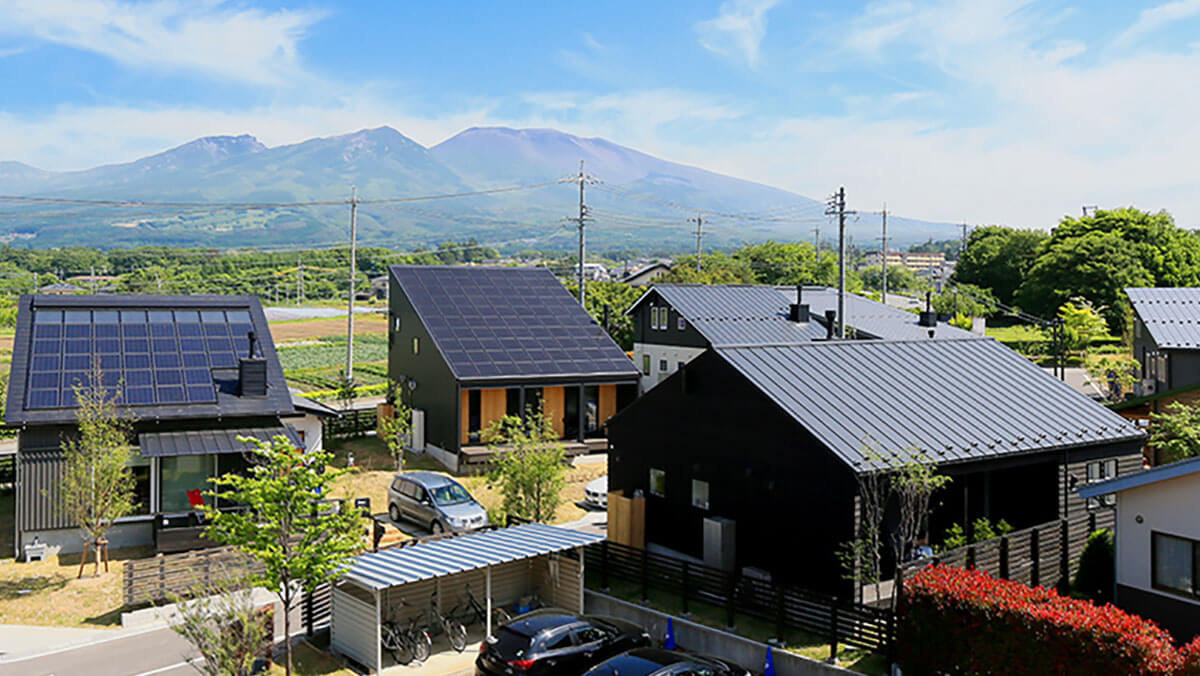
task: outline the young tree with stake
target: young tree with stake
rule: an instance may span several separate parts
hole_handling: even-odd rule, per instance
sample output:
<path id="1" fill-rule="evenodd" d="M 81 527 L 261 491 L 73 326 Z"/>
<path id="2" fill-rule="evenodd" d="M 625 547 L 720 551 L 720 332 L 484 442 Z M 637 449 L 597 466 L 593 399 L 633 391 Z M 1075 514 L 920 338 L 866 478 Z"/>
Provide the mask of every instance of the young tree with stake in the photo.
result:
<path id="1" fill-rule="evenodd" d="M 524 420 L 516 416 L 506 416 L 492 424 L 483 436 L 492 447 L 493 456 L 498 458 L 488 480 L 491 485 L 499 485 L 503 499 L 502 508 L 505 513 L 540 522 L 552 520 L 560 503 L 566 474 L 565 452 L 549 418 L 540 411 L 531 409 Z"/>
<path id="2" fill-rule="evenodd" d="M 216 489 L 208 494 L 248 507 L 245 511 L 219 511 L 207 508 L 212 520 L 205 536 L 222 543 L 232 545 L 264 565 L 264 572 L 252 580 L 276 594 L 283 612 L 288 676 L 292 673 L 289 611 L 300 597 L 337 578 L 345 562 L 364 546 L 364 531 L 359 511 L 350 509 L 324 510 L 319 502 L 329 491 L 334 480 L 346 472 L 329 466 L 333 456 L 324 450 L 305 452 L 281 434 L 269 442 L 247 438 L 240 440 L 254 443 L 256 462 L 246 476 L 231 474 L 211 479 Z"/>

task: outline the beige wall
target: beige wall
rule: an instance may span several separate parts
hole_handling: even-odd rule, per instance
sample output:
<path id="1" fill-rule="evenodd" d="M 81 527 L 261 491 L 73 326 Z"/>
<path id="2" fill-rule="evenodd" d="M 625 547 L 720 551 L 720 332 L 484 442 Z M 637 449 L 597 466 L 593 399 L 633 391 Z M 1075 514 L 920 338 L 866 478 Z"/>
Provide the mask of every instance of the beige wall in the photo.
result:
<path id="1" fill-rule="evenodd" d="M 1154 591 L 1151 586 L 1151 532 L 1157 532 L 1200 540 L 1200 474 L 1193 474 L 1126 490 L 1117 494 L 1118 508 L 1116 535 L 1116 578 L 1118 584 L 1136 588 L 1182 601 L 1182 596 Z M 1139 524 L 1135 519 L 1140 515 L 1144 521 Z M 1200 606 L 1200 599 L 1192 602 Z"/>
<path id="2" fill-rule="evenodd" d="M 557 436 L 561 438 L 564 432 L 565 391 L 563 386 L 543 387 L 543 405 L 545 415 L 549 416 Z"/>

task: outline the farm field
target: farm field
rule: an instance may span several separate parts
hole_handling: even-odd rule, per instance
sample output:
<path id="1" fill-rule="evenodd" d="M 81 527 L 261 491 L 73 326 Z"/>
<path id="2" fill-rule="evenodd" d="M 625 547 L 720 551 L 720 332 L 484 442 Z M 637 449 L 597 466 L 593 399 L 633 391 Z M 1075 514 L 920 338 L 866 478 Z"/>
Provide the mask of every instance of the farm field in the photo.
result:
<path id="1" fill-rule="evenodd" d="M 287 342 L 315 339 L 332 336 L 345 336 L 347 324 L 345 316 L 340 318 L 301 320 L 287 320 L 270 323 L 271 334 L 276 345 Z M 355 336 L 368 335 L 387 336 L 387 322 L 386 317 L 371 315 L 364 315 L 355 317 Z"/>

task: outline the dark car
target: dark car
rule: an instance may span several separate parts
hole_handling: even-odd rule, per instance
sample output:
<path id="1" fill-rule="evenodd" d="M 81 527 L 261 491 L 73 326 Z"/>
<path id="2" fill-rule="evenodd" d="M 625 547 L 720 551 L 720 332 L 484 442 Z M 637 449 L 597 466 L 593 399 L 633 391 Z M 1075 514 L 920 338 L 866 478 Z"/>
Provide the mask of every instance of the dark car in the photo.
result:
<path id="1" fill-rule="evenodd" d="M 585 676 L 751 676 L 751 672 L 740 666 L 719 658 L 684 652 L 672 651 L 656 648 L 638 648 L 611 658 L 597 665 L 587 672 Z"/>
<path id="2" fill-rule="evenodd" d="M 476 676 L 578 676 L 600 662 L 628 650 L 651 645 L 651 636 L 640 627 L 619 619 L 602 616 L 582 615 L 559 609 L 541 609 L 519 616 L 497 630 L 482 643 L 476 663 Z"/>

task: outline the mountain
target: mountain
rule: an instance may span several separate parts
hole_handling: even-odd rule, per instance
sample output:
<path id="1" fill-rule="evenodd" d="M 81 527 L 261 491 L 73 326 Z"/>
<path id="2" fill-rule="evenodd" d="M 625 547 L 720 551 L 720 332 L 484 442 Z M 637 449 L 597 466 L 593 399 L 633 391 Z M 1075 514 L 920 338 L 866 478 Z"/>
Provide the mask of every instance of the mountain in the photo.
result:
<path id="1" fill-rule="evenodd" d="M 256 209 L 70 205 L 51 215 L 52 207 L 5 202 L 0 214 L 0 239 L 37 247 L 73 245 L 112 246 L 163 244 L 229 247 L 331 244 L 345 240 L 350 186 L 365 200 L 459 193 L 551 181 L 577 172 L 581 158 L 587 171 L 603 181 L 586 189 L 593 222 L 588 239 L 594 246 L 660 250 L 685 248 L 692 239 L 694 210 L 731 214 L 767 211 L 775 216 L 739 219 L 717 216 L 705 224 L 705 242 L 714 246 L 758 239 L 809 239 L 814 223 L 827 229 L 820 202 L 790 192 L 668 161 L 598 138 L 583 138 L 549 129 L 470 128 L 429 149 L 385 126 L 270 148 L 251 135 L 205 137 L 136 161 L 71 172 L 49 172 L 16 162 L 0 162 L 0 194 L 127 201 L 277 203 L 328 201 L 329 205 Z M 535 189 L 429 201 L 362 204 L 358 212 L 360 242 L 403 248 L 473 237 L 484 243 L 508 243 L 511 247 L 570 248 L 574 238 L 560 224 L 578 210 L 578 189 L 571 185 L 553 185 Z M 945 236 L 948 225 L 889 219 L 895 243 Z"/>

